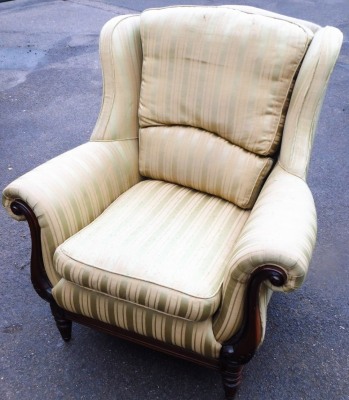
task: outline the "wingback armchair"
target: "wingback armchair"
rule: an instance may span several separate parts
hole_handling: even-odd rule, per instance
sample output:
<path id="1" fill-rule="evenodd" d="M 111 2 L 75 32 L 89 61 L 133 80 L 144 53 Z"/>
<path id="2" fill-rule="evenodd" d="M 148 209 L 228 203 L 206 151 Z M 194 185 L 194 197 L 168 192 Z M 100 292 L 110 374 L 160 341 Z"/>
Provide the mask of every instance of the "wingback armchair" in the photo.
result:
<path id="1" fill-rule="evenodd" d="M 191 361 L 221 370 L 227 400 L 232 399 L 240 382 L 242 366 L 250 360 L 262 342 L 265 333 L 267 305 L 273 291 L 291 291 L 300 286 L 306 276 L 316 238 L 316 213 L 312 196 L 306 183 L 306 176 L 315 129 L 326 87 L 342 42 L 340 31 L 253 8 L 238 6 L 206 7 L 183 6 L 148 10 L 140 14 L 115 17 L 105 25 L 100 35 L 100 52 L 103 71 L 104 90 L 101 111 L 90 141 L 42 165 L 14 181 L 3 191 L 3 204 L 14 219 L 29 221 L 32 239 L 31 276 L 35 291 L 48 302 L 63 340 L 70 340 L 72 320 Z"/>

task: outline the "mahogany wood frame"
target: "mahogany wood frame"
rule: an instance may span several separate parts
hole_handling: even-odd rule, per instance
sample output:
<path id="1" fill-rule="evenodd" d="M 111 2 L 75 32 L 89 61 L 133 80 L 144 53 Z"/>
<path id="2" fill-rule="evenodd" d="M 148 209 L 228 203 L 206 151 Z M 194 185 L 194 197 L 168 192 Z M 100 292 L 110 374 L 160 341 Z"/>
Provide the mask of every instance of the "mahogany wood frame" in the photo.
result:
<path id="1" fill-rule="evenodd" d="M 241 374 L 243 365 L 250 361 L 262 340 L 262 334 L 259 308 L 260 290 L 262 283 L 268 281 L 278 288 L 286 283 L 287 275 L 280 267 L 268 265 L 262 265 L 253 272 L 250 279 L 245 300 L 243 321 L 239 331 L 228 340 L 223 343 L 219 359 L 208 358 L 191 351 L 144 336 L 103 322 L 64 310 L 57 305 L 52 295 L 52 286 L 47 276 L 44 266 L 42 255 L 40 226 L 34 213 L 27 203 L 22 200 L 18 199 L 11 203 L 11 210 L 16 215 L 25 216 L 30 228 L 32 245 L 31 260 L 31 280 L 35 290 L 43 299 L 49 302 L 54 319 L 61 335 L 65 341 L 69 341 L 71 337 L 72 321 L 76 322 L 132 342 L 143 345 L 149 348 L 207 367 L 221 370 L 226 400 L 233 400 L 241 380 Z"/>

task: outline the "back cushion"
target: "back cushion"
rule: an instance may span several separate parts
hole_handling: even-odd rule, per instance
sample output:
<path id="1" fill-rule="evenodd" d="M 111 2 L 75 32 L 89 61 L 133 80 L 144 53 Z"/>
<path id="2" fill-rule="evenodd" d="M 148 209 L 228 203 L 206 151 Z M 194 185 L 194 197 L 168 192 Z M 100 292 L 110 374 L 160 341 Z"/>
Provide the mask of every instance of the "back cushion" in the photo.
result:
<path id="1" fill-rule="evenodd" d="M 273 157 L 279 146 L 290 92 L 295 76 L 312 37 L 311 32 L 292 22 L 220 7 L 177 7 L 173 8 L 148 10 L 141 15 L 141 35 L 143 51 L 143 68 L 139 111 L 140 127 L 140 173 L 147 177 L 166 180 L 219 196 L 234 203 L 243 208 L 251 208 L 273 164 Z"/>

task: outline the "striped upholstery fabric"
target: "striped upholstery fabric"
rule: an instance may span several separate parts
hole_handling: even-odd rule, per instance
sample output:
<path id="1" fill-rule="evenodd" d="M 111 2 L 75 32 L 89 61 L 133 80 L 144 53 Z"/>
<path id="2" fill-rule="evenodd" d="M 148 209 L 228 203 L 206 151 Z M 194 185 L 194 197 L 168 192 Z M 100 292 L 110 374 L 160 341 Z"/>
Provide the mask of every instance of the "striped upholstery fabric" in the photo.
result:
<path id="1" fill-rule="evenodd" d="M 118 196 L 140 180 L 138 169 L 138 145 L 137 140 L 132 141 L 87 143 L 57 157 L 33 170 L 14 181 L 3 191 L 3 204 L 7 210 L 14 218 L 20 219 L 10 211 L 10 203 L 15 199 L 22 199 L 31 207 L 38 219 L 41 229 L 41 240 L 45 269 L 50 280 L 54 285 L 60 278 L 53 266 L 53 255 L 57 247 L 68 238 L 90 223 Z"/>
<path id="2" fill-rule="evenodd" d="M 53 288 L 52 293 L 58 305 L 67 310 L 93 318 L 136 333 L 187 349 L 211 358 L 218 358 L 221 346 L 214 337 L 212 330 L 212 322 L 210 318 L 201 322 L 188 321 L 181 318 L 170 316 L 126 301 L 118 300 L 109 296 L 83 288 L 63 279 Z"/>
<path id="3" fill-rule="evenodd" d="M 140 174 L 153 178 L 165 176 L 167 180 L 220 196 L 244 208 L 251 208 L 271 166 L 271 159 L 263 159 L 276 153 L 279 145 L 293 80 L 314 33 L 302 25 L 287 21 L 220 7 L 178 7 L 145 11 L 141 16 L 141 34 L 143 50 L 143 66 L 139 114 L 141 128 L 153 128 L 141 130 L 140 145 Z M 214 134 L 225 140 L 226 146 L 233 144 L 240 147 L 231 151 L 236 155 L 226 167 L 223 175 L 227 176 L 240 164 L 249 164 L 249 172 L 230 179 L 232 187 L 243 195 L 227 191 L 226 182 L 219 183 L 215 174 L 216 164 L 213 160 L 220 151 L 221 141 L 211 142 L 208 150 L 205 144 L 205 134 Z M 182 139 L 184 132 L 190 134 L 187 143 L 192 141 L 192 130 L 183 131 L 183 126 L 196 128 L 203 132 L 203 144 L 195 142 L 186 152 L 178 155 L 176 162 L 168 161 L 161 152 L 148 151 L 157 143 L 162 127 L 167 140 L 169 134 L 174 135 L 173 142 Z M 187 173 L 201 176 L 194 184 L 188 184 Z M 242 149 L 258 155 L 262 158 L 248 157 Z M 193 165 L 194 172 L 184 170 L 186 164 Z M 203 159 L 206 163 L 204 175 L 201 168 Z M 166 125 L 172 127 L 171 133 L 165 129 Z M 246 199 L 246 193 L 251 193 L 250 198 Z M 251 192 L 251 181 L 255 186 Z M 169 164 L 166 168 L 163 160 Z"/>
<path id="4" fill-rule="evenodd" d="M 208 319 L 218 308 L 221 297 L 220 289 L 223 277 L 230 264 L 231 250 L 249 214 L 230 203 L 215 197 L 173 184 L 152 180 L 139 183 L 122 195 L 98 218 L 94 222 L 61 245 L 55 253 L 55 267 L 60 276 L 76 284 L 124 300 L 169 314 L 195 321 Z"/>
<path id="5" fill-rule="evenodd" d="M 182 185 L 200 190 L 207 193 L 213 194 L 236 204 L 245 209 L 251 208 L 267 175 L 272 167 L 273 161 L 270 157 L 260 157 L 231 144 L 227 141 L 214 134 L 194 128 L 176 126 L 178 127 L 152 127 L 141 129 L 140 134 L 140 150 L 139 165 L 143 175 L 171 182 L 178 180 Z"/>
<path id="6" fill-rule="evenodd" d="M 314 136 L 321 108 L 325 95 L 328 82 L 341 48 L 343 37 L 342 33 L 336 28 L 332 27 L 326 27 L 318 30 L 305 57 L 298 75 L 285 125 L 285 130 L 283 136 L 283 143 L 280 154 L 279 161 L 283 168 L 293 174 L 305 179 L 307 174 Z"/>
<path id="7" fill-rule="evenodd" d="M 266 10 L 250 6 L 242 5 L 223 5 L 222 8 L 226 9 L 228 8 L 245 12 L 245 13 L 254 14 L 258 15 L 277 19 L 283 21 L 285 21 L 299 25 L 314 33 L 318 31 L 321 27 L 313 22 L 301 19 L 299 19 L 285 15 L 280 14 Z"/>
<path id="8" fill-rule="evenodd" d="M 311 193 L 306 183 L 301 179 L 287 172 L 277 165 L 267 180 L 257 201 L 234 247 L 231 265 L 224 278 L 222 306 L 214 322 L 214 331 L 216 339 L 221 342 L 228 339 L 239 323 L 237 303 L 238 305 L 246 292 L 246 284 L 254 269 L 262 265 L 277 265 L 284 269 L 288 277 L 286 285 L 280 288 L 272 287 L 276 291 L 288 291 L 293 290 L 300 286 L 306 277 L 312 253 L 316 240 L 317 224 L 315 207 Z"/>
<path id="9" fill-rule="evenodd" d="M 100 52 L 103 71 L 104 89 L 103 100 L 100 114 L 91 138 L 91 142 L 66 153 L 44 164 L 11 183 L 3 192 L 3 204 L 11 216 L 17 220 L 21 218 L 13 214 L 10 209 L 11 202 L 16 199 L 21 199 L 27 202 L 37 216 L 41 229 L 41 240 L 44 264 L 48 277 L 53 285 L 60 279 L 53 266 L 53 255 L 57 247 L 67 239 L 92 221 L 123 192 L 141 180 L 138 164 L 138 112 L 142 59 L 141 41 L 139 31 L 139 15 L 113 17 L 102 29 L 100 41 Z"/>
<path id="10" fill-rule="evenodd" d="M 100 56 L 103 69 L 103 101 L 100 114 L 90 140 L 127 140 L 137 138 L 139 125 L 138 117 L 139 95 L 139 91 L 141 79 L 142 61 L 142 48 L 139 30 L 140 15 L 126 15 L 116 17 L 107 22 L 103 28 L 100 37 Z"/>
<path id="11" fill-rule="evenodd" d="M 287 284 L 282 289 L 264 285 L 260 294 L 261 330 L 265 331 L 266 307 L 272 290 L 290 291 L 300 286 L 306 275 L 316 237 L 316 213 L 311 195 L 305 181 L 314 133 L 327 83 L 340 49 L 342 36 L 336 28 L 322 28 L 314 24 L 244 6 L 206 7 L 195 8 L 190 6 L 147 11 L 141 16 L 118 16 L 107 23 L 103 29 L 100 42 L 104 84 L 103 104 L 91 141 L 46 163 L 11 183 L 3 192 L 3 204 L 13 218 L 22 219 L 11 213 L 10 203 L 18 198 L 26 201 L 38 218 L 46 272 L 53 286 L 53 295 L 60 307 L 148 336 L 189 349 L 209 357 L 218 358 L 222 343 L 236 333 L 241 323 L 248 279 L 256 267 L 266 264 L 281 266 L 288 275 Z M 181 184 L 210 194 L 159 181 L 141 181 L 140 172 L 145 176 Z M 267 179 L 274 158 L 278 162 Z"/>

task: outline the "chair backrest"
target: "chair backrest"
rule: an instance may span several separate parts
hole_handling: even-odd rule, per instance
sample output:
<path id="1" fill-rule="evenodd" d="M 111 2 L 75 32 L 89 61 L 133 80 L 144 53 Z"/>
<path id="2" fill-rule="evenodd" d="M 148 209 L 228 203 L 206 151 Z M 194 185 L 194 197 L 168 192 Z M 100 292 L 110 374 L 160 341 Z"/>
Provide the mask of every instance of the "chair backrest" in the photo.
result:
<path id="1" fill-rule="evenodd" d="M 237 6 L 207 7 L 182 6 L 144 11 L 141 15 L 117 16 L 104 26 L 99 40 L 104 83 L 104 93 L 101 112 L 90 140 L 128 140 L 131 146 L 139 149 L 139 171 L 146 177 L 173 182 L 219 196 L 247 209 L 252 207 L 265 180 L 276 161 L 288 172 L 305 179 L 315 130 L 326 87 L 342 43 L 342 33 L 334 27 L 324 27 L 251 7 Z"/>
<path id="2" fill-rule="evenodd" d="M 314 34 L 311 30 L 297 23 L 221 7 L 180 7 L 145 11 L 141 16 L 140 25 L 143 54 L 143 63 L 139 110 L 140 130 L 140 173 L 147 177 L 166 180 L 219 196 L 243 208 L 251 208 L 273 164 L 274 158 L 279 149 L 286 114 L 295 77 Z"/>

